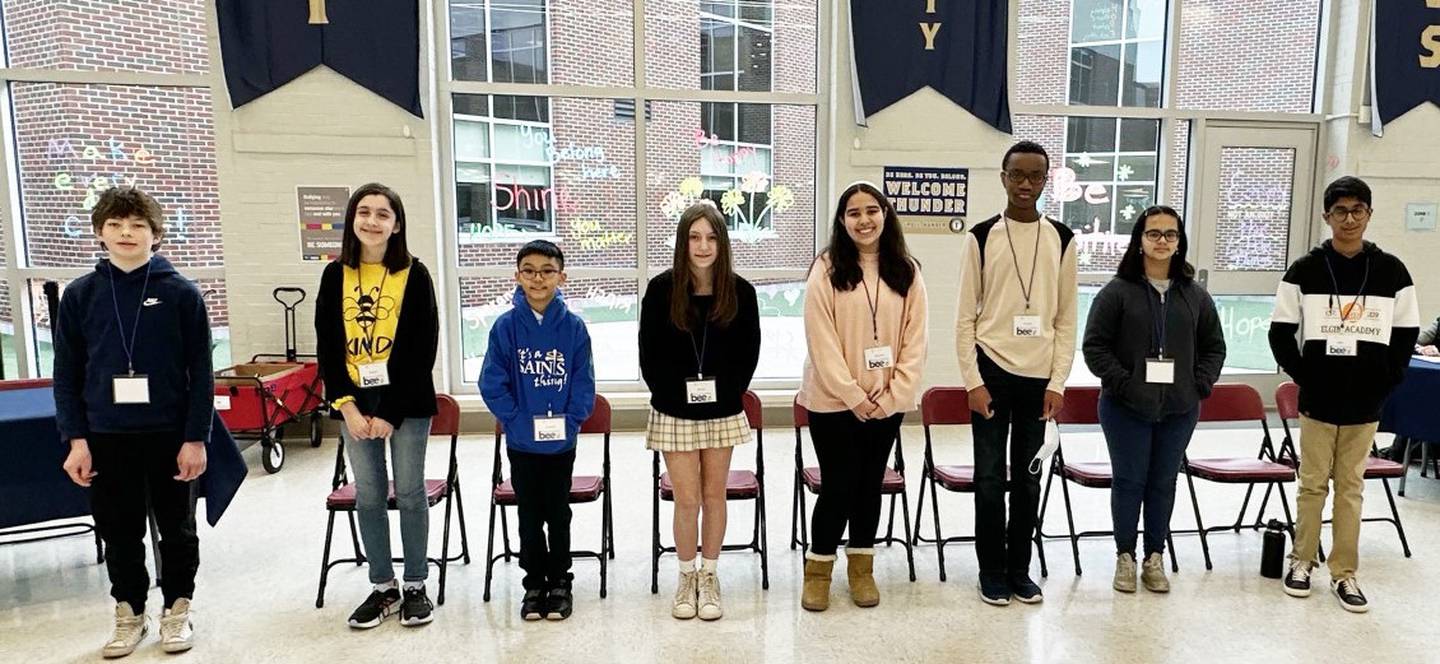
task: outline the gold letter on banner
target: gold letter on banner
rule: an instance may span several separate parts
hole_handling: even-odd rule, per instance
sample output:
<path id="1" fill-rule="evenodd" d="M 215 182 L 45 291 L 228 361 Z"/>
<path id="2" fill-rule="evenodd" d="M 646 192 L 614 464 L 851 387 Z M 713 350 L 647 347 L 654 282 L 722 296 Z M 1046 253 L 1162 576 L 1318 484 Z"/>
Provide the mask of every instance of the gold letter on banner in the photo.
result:
<path id="1" fill-rule="evenodd" d="M 926 42 L 925 50 L 934 50 L 934 40 L 942 24 L 938 23 L 920 23 L 919 25 Z"/>
<path id="2" fill-rule="evenodd" d="M 327 0 L 309 0 L 309 5 L 310 13 L 308 21 L 309 24 L 328 24 L 328 18 L 326 14 L 326 6 Z"/>

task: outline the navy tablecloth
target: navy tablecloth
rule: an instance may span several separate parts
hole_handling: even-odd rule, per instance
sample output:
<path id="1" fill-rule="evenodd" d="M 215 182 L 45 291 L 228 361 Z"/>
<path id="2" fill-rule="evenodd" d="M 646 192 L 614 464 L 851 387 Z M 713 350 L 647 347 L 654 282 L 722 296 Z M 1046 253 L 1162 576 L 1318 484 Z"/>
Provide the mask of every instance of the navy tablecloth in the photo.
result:
<path id="1" fill-rule="evenodd" d="M 1428 442 L 1440 442 L 1440 365 L 1412 358 L 1404 380 L 1390 396 L 1383 408 L 1379 430 Z"/>

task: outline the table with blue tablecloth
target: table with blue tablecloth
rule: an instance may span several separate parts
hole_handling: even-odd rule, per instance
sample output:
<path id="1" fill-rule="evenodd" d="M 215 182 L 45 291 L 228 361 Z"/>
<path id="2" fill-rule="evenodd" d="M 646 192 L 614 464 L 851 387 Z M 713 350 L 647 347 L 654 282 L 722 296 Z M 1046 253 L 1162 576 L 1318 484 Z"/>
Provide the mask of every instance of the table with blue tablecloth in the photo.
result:
<path id="1" fill-rule="evenodd" d="M 1440 443 L 1440 364 L 1412 357 L 1407 369 L 1405 378 L 1387 400 L 1382 412 L 1379 431 L 1397 434 L 1396 444 L 1404 446 L 1405 452 L 1403 462 L 1409 464 L 1411 442 Z M 1404 495 L 1405 478 L 1401 478 L 1398 494 Z"/>

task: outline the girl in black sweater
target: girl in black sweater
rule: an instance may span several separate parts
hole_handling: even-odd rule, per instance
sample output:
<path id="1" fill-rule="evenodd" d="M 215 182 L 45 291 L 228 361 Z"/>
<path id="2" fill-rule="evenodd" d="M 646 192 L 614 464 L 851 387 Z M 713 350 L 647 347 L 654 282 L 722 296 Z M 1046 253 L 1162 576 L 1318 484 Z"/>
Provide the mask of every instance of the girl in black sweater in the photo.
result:
<path id="1" fill-rule="evenodd" d="M 349 199 L 340 259 L 325 267 L 316 301 L 317 353 L 326 392 L 336 418 L 345 421 L 341 429 L 353 471 L 358 519 L 374 590 L 347 620 L 351 628 L 373 628 L 398 611 L 403 625 L 412 626 L 431 622 L 433 608 L 424 588 L 427 575 L 428 508 L 424 484 L 424 463 L 431 418 L 437 413 L 432 374 L 438 344 L 438 314 L 432 281 L 425 267 L 407 251 L 405 211 L 398 195 L 386 186 L 372 183 L 359 187 Z M 396 502 L 399 509 L 404 562 L 403 598 L 391 564 L 385 448 L 388 441 L 392 456 Z"/>
<path id="2" fill-rule="evenodd" d="M 674 493 L 674 534 L 681 572 L 671 615 L 679 619 L 715 620 L 723 616 L 716 566 L 726 530 L 726 486 L 733 447 L 750 441 L 751 431 L 741 402 L 758 363 L 760 340 L 758 305 L 754 286 L 734 273 L 725 219 L 711 202 L 702 201 L 685 210 L 677 227 L 673 267 L 650 281 L 642 304 L 639 341 L 641 371 L 652 395 L 646 448 L 663 453 Z M 695 562 L 697 539 L 702 541 L 703 562 L 697 573 Z M 703 507 L 704 519 L 703 539 L 696 524 Z"/>

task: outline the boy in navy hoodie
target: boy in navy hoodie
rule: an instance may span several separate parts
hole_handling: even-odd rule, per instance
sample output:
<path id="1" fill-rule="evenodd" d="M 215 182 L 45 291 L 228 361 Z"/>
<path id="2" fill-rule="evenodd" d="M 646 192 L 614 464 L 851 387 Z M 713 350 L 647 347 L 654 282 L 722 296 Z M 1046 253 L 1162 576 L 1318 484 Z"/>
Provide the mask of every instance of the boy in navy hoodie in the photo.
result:
<path id="1" fill-rule="evenodd" d="M 107 658 L 129 655 L 150 631 L 151 623 L 144 610 L 150 583 L 145 561 L 147 497 L 160 533 L 159 551 L 164 561 L 161 646 L 168 653 L 191 649 L 193 632 L 189 611 L 198 563 L 194 480 L 207 470 L 205 443 L 209 438 L 213 412 L 213 385 L 209 320 L 200 291 L 163 257 L 153 255 L 164 234 L 161 207 L 145 192 L 127 187 L 106 190 L 92 211 L 92 227 L 109 257 L 64 289 L 54 331 L 54 393 L 61 440 L 71 449 L 63 467 L 75 483 L 91 488 L 94 523 L 107 551 L 106 562 L 116 604 L 114 633 L 101 652 Z"/>
<path id="2" fill-rule="evenodd" d="M 499 316 L 490 332 L 479 384 L 482 397 L 505 431 L 513 486 L 516 495 L 520 536 L 520 564 L 525 573 L 521 615 L 526 620 L 562 620 L 570 616 L 573 606 L 570 543 L 570 492 L 577 432 L 594 407 L 595 387 L 590 338 L 582 318 L 569 311 L 558 288 L 566 282 L 563 252 L 551 242 L 536 239 L 523 246 L 517 256 L 516 288 L 512 300 L 515 308 Z"/>

